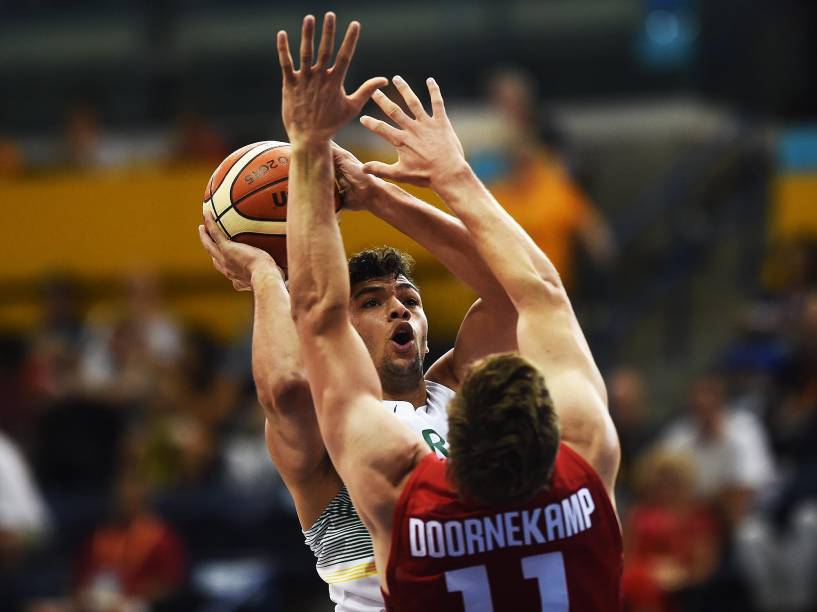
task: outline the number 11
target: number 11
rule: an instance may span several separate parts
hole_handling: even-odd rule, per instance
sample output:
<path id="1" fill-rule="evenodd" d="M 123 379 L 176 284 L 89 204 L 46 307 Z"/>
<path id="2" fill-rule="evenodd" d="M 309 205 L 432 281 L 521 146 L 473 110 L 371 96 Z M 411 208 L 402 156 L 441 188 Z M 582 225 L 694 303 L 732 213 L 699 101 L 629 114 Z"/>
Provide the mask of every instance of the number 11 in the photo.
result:
<path id="1" fill-rule="evenodd" d="M 539 589 L 540 612 L 568 612 L 569 608 L 566 577 L 562 552 L 554 552 L 521 558 L 522 571 L 524 578 L 537 580 Z M 489 582 L 485 565 L 478 565 L 444 573 L 448 592 L 462 592 L 465 612 L 493 612 Z"/>

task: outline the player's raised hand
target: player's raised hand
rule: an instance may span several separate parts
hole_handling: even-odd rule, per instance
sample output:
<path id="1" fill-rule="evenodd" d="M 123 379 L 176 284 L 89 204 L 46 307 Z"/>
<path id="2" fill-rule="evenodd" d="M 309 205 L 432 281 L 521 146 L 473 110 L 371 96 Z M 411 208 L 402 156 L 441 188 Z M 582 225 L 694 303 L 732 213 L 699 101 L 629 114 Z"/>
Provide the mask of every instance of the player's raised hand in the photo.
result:
<path id="1" fill-rule="evenodd" d="M 286 31 L 279 31 L 277 37 L 277 49 L 283 77 L 282 114 L 284 125 L 291 142 L 330 139 L 336 131 L 357 115 L 375 90 L 389 83 L 383 76 L 369 79 L 350 95 L 346 93 L 343 83 L 359 37 L 360 25 L 356 20 L 350 23 L 333 64 L 330 64 L 334 46 L 336 19 L 334 12 L 327 12 L 324 18 L 322 34 L 316 59 L 314 56 L 315 16 L 307 15 L 302 22 L 299 69 L 295 70 Z"/>
<path id="2" fill-rule="evenodd" d="M 205 249 L 211 256 L 214 267 L 226 277 L 237 291 L 248 291 L 252 289 L 251 283 L 253 274 L 257 271 L 262 270 L 284 276 L 273 259 L 267 252 L 252 246 L 231 241 L 224 234 L 217 225 L 210 210 L 204 209 L 204 225 L 198 225 L 198 231 L 200 240 Z"/>
<path id="3" fill-rule="evenodd" d="M 410 117 L 396 104 L 380 91 L 374 92 L 372 99 L 397 126 L 393 126 L 383 121 L 367 116 L 361 117 L 360 121 L 365 127 L 383 138 L 394 146 L 398 153 L 398 161 L 391 165 L 378 162 L 367 162 L 364 166 L 365 172 L 381 177 L 434 188 L 435 184 L 447 180 L 467 166 L 461 144 L 447 116 L 439 87 L 433 78 L 426 79 L 431 101 L 432 115 L 427 114 L 419 99 L 406 82 L 399 76 L 395 76 L 392 81 L 414 117 Z"/>

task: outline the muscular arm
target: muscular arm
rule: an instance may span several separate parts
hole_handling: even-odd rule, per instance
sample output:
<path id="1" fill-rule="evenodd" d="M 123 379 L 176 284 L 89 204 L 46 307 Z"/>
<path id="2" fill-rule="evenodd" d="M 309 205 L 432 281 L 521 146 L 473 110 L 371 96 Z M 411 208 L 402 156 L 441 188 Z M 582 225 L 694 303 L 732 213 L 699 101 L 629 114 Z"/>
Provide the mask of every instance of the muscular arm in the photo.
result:
<path id="1" fill-rule="evenodd" d="M 304 528 L 308 528 L 340 488 L 340 480 L 330 462 L 320 435 L 309 388 L 303 369 L 297 337 L 290 313 L 290 300 L 281 272 L 268 254 L 253 247 L 229 241 L 215 225 L 209 210 L 205 214 L 205 225 L 199 228 L 200 240 L 213 259 L 214 266 L 229 279 L 237 290 L 252 290 L 254 303 L 252 354 L 253 375 L 259 400 L 265 412 L 265 437 L 270 456 L 293 497 L 300 522 Z"/>
<path id="2" fill-rule="evenodd" d="M 350 153 L 335 145 L 334 155 L 343 183 L 347 188 L 346 199 L 353 198 L 352 208 L 364 208 L 411 238 L 425 248 L 453 274 L 472 288 L 480 297 L 465 317 L 453 349 L 436 362 L 427 373 L 427 378 L 456 389 L 468 368 L 474 361 L 492 353 L 516 350 L 516 312 L 502 287 L 482 258 L 467 229 L 460 220 L 411 195 L 396 185 L 362 172 L 362 164 Z"/>
<path id="3" fill-rule="evenodd" d="M 252 368 L 258 396 L 266 417 L 265 436 L 270 456 L 293 497 L 302 528 L 310 527 L 339 489 L 341 482 L 330 461 L 320 435 L 309 386 L 303 369 L 297 337 L 291 315 L 289 295 L 280 274 L 263 269 L 252 274 L 254 313 L 252 348 Z"/>
<path id="4" fill-rule="evenodd" d="M 372 78 L 350 97 L 342 91 L 342 82 L 358 35 L 359 25 L 352 22 L 331 71 L 322 52 L 334 29 L 334 15 L 327 13 L 317 64 L 311 67 L 314 20 L 307 16 L 302 32 L 301 70 L 294 72 L 285 33 L 278 34 L 278 50 L 284 76 L 282 115 L 292 146 L 289 179 L 288 237 L 287 244 L 291 275 L 292 312 L 313 397 L 320 430 L 333 463 L 348 489 L 357 509 L 372 534 L 377 558 L 382 563 L 388 550 L 388 535 L 393 507 L 403 483 L 420 455 L 430 452 L 419 437 L 382 408 L 380 381 L 365 345 L 351 324 L 349 313 L 349 280 L 341 238 L 333 208 L 334 173 L 330 147 L 330 135 L 357 113 L 374 88 L 385 80 Z"/>
<path id="5" fill-rule="evenodd" d="M 520 353 L 529 359 L 543 372 L 560 420 L 563 441 L 575 447 L 598 471 L 611 493 L 618 466 L 618 441 L 608 412 L 605 387 L 555 267 L 511 216 L 501 207 L 477 178 L 465 160 L 457 137 L 446 115 L 442 98 L 435 82 L 429 78 L 428 85 L 432 101 L 433 117 L 426 114 L 408 86 L 402 79 L 395 78 L 394 83 L 415 115 L 415 119 L 391 115 L 401 129 L 370 118 L 361 118 L 362 123 L 396 146 L 399 157 L 394 165 L 366 164 L 366 170 L 380 176 L 430 186 L 460 218 L 471 234 L 480 254 L 506 292 L 518 312 L 517 335 Z"/>
<path id="6" fill-rule="evenodd" d="M 437 191 L 461 217 L 476 239 L 482 253 L 507 291 L 518 312 L 517 335 L 520 354 L 527 358 L 542 371 L 559 417 L 563 440 L 577 450 L 594 466 L 612 494 L 618 468 L 619 456 L 618 440 L 608 412 L 606 389 L 556 269 L 525 232 L 496 201 L 468 167 L 463 167 L 461 171 L 436 184 Z"/>

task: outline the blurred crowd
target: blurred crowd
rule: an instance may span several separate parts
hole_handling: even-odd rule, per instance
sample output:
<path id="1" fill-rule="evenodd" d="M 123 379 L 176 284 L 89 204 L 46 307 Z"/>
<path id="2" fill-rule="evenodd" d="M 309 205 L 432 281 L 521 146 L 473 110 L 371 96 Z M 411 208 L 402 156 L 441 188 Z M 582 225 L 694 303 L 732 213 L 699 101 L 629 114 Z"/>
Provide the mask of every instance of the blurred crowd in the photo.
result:
<path id="1" fill-rule="evenodd" d="M 817 574 L 817 273 L 817 242 L 803 241 L 784 245 L 775 255 L 773 279 L 754 301 L 747 302 L 733 341 L 707 370 L 691 380 L 670 419 L 656 419 L 650 400 L 650 383 L 636 369 L 621 366 L 607 375 L 611 409 L 623 446 L 618 498 L 625 538 L 624 593 L 628 611 L 717 610 L 807 611 L 817 607 L 814 578 Z"/>
<path id="2" fill-rule="evenodd" d="M 138 272 L 123 281 L 118 300 L 94 301 L 85 293 L 86 285 L 70 275 L 54 275 L 42 281 L 39 322 L 32 331 L 0 331 L 0 610 L 26 609 L 32 612 L 164 610 L 306 610 L 308 601 L 327 602 L 325 588 L 317 580 L 287 493 L 266 454 L 263 416 L 252 383 L 249 333 L 227 344 L 207 330 L 173 318 L 163 303 L 161 278 Z M 687 381 L 685 394 L 657 406 L 650 379 L 639 366 L 615 363 L 606 372 L 611 409 L 623 447 L 617 498 L 625 540 L 624 598 L 627 612 L 691 612 L 713 610 L 800 612 L 817 609 L 817 274 L 817 245 L 805 240 L 774 246 L 754 298 L 746 302 L 733 340 L 705 369 Z M 570 286 L 581 285 L 575 263 L 576 246 L 599 268 L 608 268 L 617 251 L 614 233 L 583 190 L 568 148 L 555 126 L 535 113 L 536 100 L 524 74 L 499 72 L 489 83 L 490 102 L 504 138 L 492 151 L 475 152 L 473 162 L 482 177 L 556 263 Z M 99 168 L 138 160 L 140 148 L 122 147 L 102 132 L 93 109 L 82 104 L 68 111 L 60 144 L 51 151 L 53 168 Z M 168 159 L 217 163 L 229 150 L 217 131 L 193 115 L 184 117 L 159 148 Z M 26 154 L 14 143 L 0 139 L 0 175 L 15 176 L 27 169 Z"/>
<path id="3" fill-rule="evenodd" d="M 251 378 L 249 341 L 242 339 L 233 346 L 223 346 L 206 332 L 173 320 L 162 307 L 156 278 L 138 273 L 124 283 L 121 302 L 89 305 L 82 295 L 82 286 L 69 276 L 56 276 L 43 283 L 41 320 L 33 334 L 3 333 L 0 379 L 0 572 L 0 609 L 11 610 L 28 601 L 35 610 L 93 610 L 200 609 L 195 602 L 254 594 L 266 603 L 265 590 L 275 586 L 274 559 L 299 555 L 297 525 L 289 500 L 265 451 L 262 411 L 257 406 Z"/>

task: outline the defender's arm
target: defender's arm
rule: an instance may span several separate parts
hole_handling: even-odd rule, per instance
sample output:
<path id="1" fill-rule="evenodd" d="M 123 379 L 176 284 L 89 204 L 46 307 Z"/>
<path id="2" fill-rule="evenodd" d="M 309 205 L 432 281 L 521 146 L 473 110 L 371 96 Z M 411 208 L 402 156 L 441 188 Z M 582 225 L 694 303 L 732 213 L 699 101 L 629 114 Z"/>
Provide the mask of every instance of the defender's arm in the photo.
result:
<path id="1" fill-rule="evenodd" d="M 285 32 L 278 33 L 278 48 L 284 79 L 282 114 L 292 146 L 290 166 L 287 250 L 291 273 L 292 312 L 315 405 L 320 430 L 330 456 L 363 519 L 372 532 L 377 549 L 385 543 L 378 535 L 388 533 L 392 510 L 403 483 L 420 455 L 429 452 L 420 439 L 382 408 L 380 380 L 366 348 L 349 319 L 349 279 L 342 242 L 333 207 L 334 174 L 330 145 L 331 135 L 357 113 L 375 88 L 383 84 L 384 79 L 372 79 L 348 97 L 341 87 L 359 32 L 359 24 L 352 22 L 332 68 L 328 66 L 334 32 L 334 14 L 326 14 L 317 64 L 312 66 L 312 43 L 315 19 L 309 16 L 304 20 L 301 45 L 301 69 L 294 71 Z"/>
<path id="2" fill-rule="evenodd" d="M 389 166 L 375 162 L 366 165 L 366 170 L 379 176 L 429 186 L 436 191 L 460 218 L 471 233 L 482 256 L 506 291 L 519 314 L 517 331 L 520 353 L 530 359 L 543 372 L 560 418 L 563 440 L 572 445 L 596 468 L 611 492 L 618 466 L 618 441 L 608 412 L 605 387 L 557 272 L 553 265 L 512 217 L 496 202 L 465 161 L 459 141 L 447 117 L 439 88 L 432 78 L 428 82 L 434 116 L 427 115 L 406 82 L 396 77 L 394 83 L 414 113 L 415 119 L 400 116 L 400 130 L 369 117 L 361 118 L 362 124 L 394 144 L 399 154 L 398 162 Z"/>
<path id="3" fill-rule="evenodd" d="M 468 167 L 436 186 L 440 194 L 459 213 L 476 238 L 484 256 L 507 291 L 518 312 L 517 335 L 520 354 L 529 359 L 542 371 L 559 417 L 563 440 L 577 449 L 594 467 L 612 494 L 619 463 L 619 448 L 617 436 L 608 411 L 606 389 L 556 269 L 520 226 L 496 201 Z"/>

